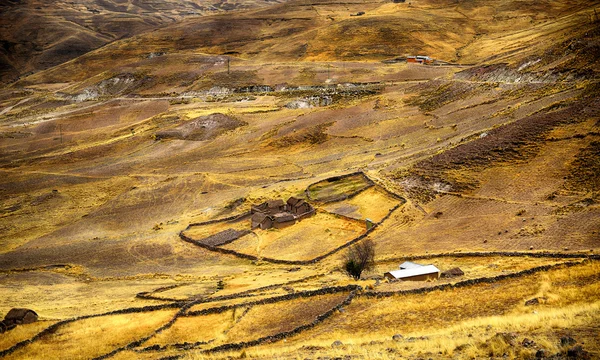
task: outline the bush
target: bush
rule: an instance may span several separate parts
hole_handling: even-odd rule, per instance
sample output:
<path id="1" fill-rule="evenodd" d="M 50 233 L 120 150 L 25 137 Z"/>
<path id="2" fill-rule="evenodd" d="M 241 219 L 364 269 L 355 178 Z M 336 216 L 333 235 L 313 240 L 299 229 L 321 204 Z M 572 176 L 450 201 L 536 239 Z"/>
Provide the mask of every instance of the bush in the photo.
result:
<path id="1" fill-rule="evenodd" d="M 344 261 L 344 268 L 346 272 L 356 280 L 359 280 L 362 272 L 373 268 L 374 264 L 374 257 L 375 253 L 374 248 L 374 243 L 368 239 L 360 242 L 354 245 L 349 248 Z"/>

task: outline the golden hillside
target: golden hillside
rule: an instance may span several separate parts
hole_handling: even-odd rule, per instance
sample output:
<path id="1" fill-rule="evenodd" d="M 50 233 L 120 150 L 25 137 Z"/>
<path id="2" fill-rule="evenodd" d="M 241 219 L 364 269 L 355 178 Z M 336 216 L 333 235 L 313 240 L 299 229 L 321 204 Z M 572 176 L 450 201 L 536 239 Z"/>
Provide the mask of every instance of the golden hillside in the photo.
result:
<path id="1" fill-rule="evenodd" d="M 0 89 L 0 263 L 1 315 L 16 307 L 36 310 L 40 320 L 5 331 L 0 339 L 0 358 L 121 358 L 125 359 L 318 358 L 594 358 L 600 356 L 598 334 L 600 221 L 599 21 L 594 2 L 463 1 L 347 2 L 293 0 L 283 3 L 219 2 L 217 14 L 185 15 L 196 2 L 127 2 L 97 2 L 101 12 L 130 13 L 141 26 L 122 26 L 111 17 L 97 23 L 114 30 L 108 38 L 100 27 L 88 31 L 98 42 L 62 59 L 45 50 L 26 64 L 33 73 Z M 252 205 L 292 196 L 309 202 L 315 213 L 288 224 L 262 230 L 253 225 Z M 443 272 L 459 266 L 465 275 L 424 281 L 389 281 L 382 276 L 406 260 L 434 265 Z M 356 281 L 343 270 L 347 249 L 366 240 L 375 243 L 374 267 Z M 436 61 L 428 66 L 405 62 L 408 55 L 429 55 Z M 74 39 L 40 23 L 53 43 Z M 7 58 L 28 57 L 9 48 Z M 55 24 L 57 13 L 38 16 Z M 31 4 L 10 7 L 17 14 Z M 24 38 L 28 33 L 14 31 L 10 36 Z M 56 62 L 39 64 L 45 55 Z"/>

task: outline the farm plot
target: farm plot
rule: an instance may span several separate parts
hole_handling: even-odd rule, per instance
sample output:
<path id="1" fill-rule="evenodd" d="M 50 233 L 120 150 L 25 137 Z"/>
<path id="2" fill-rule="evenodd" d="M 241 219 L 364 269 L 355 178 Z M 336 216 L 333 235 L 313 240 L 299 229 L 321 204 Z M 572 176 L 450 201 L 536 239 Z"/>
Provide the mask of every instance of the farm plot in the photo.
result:
<path id="1" fill-rule="evenodd" d="M 550 311 L 572 305 L 591 303 L 600 301 L 597 281 L 599 263 L 587 262 L 574 267 L 557 269 L 529 276 L 445 291 L 435 291 L 430 293 L 396 296 L 374 300 L 368 297 L 360 297 L 345 307 L 345 311 L 325 321 L 319 326 L 300 334 L 296 337 L 288 340 L 286 346 L 330 345 L 332 338 L 345 339 L 344 344 L 364 343 L 366 339 L 373 340 L 389 339 L 392 334 L 402 334 L 406 336 L 430 335 L 439 332 L 443 332 L 454 324 L 466 324 L 454 328 L 468 333 L 485 330 L 489 324 L 494 324 L 494 334 L 501 322 L 512 331 L 530 331 L 544 326 L 540 321 L 538 316 L 531 317 L 532 308 L 524 305 L 524 302 L 535 297 L 548 300 L 536 310 Z M 564 325 L 564 319 L 561 317 L 556 320 Z M 517 323 L 519 319 L 523 319 L 523 323 Z"/>
<path id="2" fill-rule="evenodd" d="M 208 309 L 217 307 L 230 306 L 238 306 L 246 303 L 258 301 L 278 296 L 286 295 L 288 293 L 282 289 L 278 289 L 267 293 L 255 294 L 251 296 L 238 297 L 230 299 L 211 302 L 202 303 L 192 306 L 188 311 L 188 313 L 192 313 Z"/>
<path id="3" fill-rule="evenodd" d="M 4 333 L 0 337 L 0 351 L 3 351 L 20 342 L 31 338 L 46 328 L 54 324 L 56 321 L 40 321 L 32 323 L 20 325 L 9 331 Z"/>
<path id="4" fill-rule="evenodd" d="M 314 216 L 303 220 L 291 226 L 280 229 L 259 230 L 255 231 L 256 236 L 246 236 L 224 246 L 224 248 L 255 256 L 295 261 L 300 260 L 309 260 L 326 253 L 350 241 L 366 231 L 363 222 L 350 220 L 327 213 L 319 212 Z"/>
<path id="5" fill-rule="evenodd" d="M 309 186 L 307 190 L 308 191 L 309 199 L 318 202 L 330 202 L 342 200 L 352 196 L 364 190 L 373 185 L 369 179 L 361 173 L 346 176 L 334 177 L 320 181 Z"/>
<path id="6" fill-rule="evenodd" d="M 435 281 L 427 283 L 416 281 L 383 282 L 374 290 L 380 292 L 409 290 L 424 287 L 434 286 L 446 283 L 454 283 L 466 280 L 510 274 L 542 266 L 552 265 L 579 260 L 575 260 L 566 258 L 552 258 L 521 256 L 510 257 L 504 256 L 458 257 L 451 257 L 442 256 L 430 258 L 418 259 L 413 261 L 420 264 L 433 264 L 442 272 L 458 267 L 464 272 L 463 276 L 445 278 L 443 277 Z M 384 261 L 378 262 L 373 271 L 378 274 L 397 269 L 399 264 L 404 260 L 398 260 L 396 261 Z"/>
<path id="7" fill-rule="evenodd" d="M 223 343 L 248 341 L 293 330 L 297 327 L 311 323 L 320 315 L 330 310 L 340 304 L 348 297 L 348 293 L 343 292 L 341 293 L 313 296 L 270 304 L 252 307 L 243 318 L 240 319 L 227 334 L 226 338 L 222 340 Z"/>
<path id="8" fill-rule="evenodd" d="M 206 342 L 212 341 L 219 337 L 223 337 L 223 333 L 234 324 L 234 321 L 243 313 L 243 309 L 232 309 L 220 313 L 201 316 L 185 317 L 179 317 L 171 327 L 163 331 L 152 338 L 142 345 L 144 347 L 158 345 L 162 347 L 171 344 Z"/>
<path id="9" fill-rule="evenodd" d="M 219 222 L 191 227 L 184 232 L 185 235 L 211 246 L 217 246 L 222 245 L 221 239 L 234 237 L 234 232 L 242 236 L 242 232 L 249 230 L 251 227 L 250 217 L 244 217 L 243 219 Z"/>
<path id="10" fill-rule="evenodd" d="M 207 281 L 184 284 L 171 286 L 160 288 L 148 293 L 150 295 L 158 299 L 183 300 L 195 299 L 208 297 L 214 293 L 217 289 L 217 280 L 213 281 Z"/>
<path id="11" fill-rule="evenodd" d="M 138 313 L 114 315 L 97 317 L 76 321 L 60 327 L 53 333 L 14 352 L 5 358 L 9 359 L 22 359 L 26 358 L 33 359 L 56 359 L 95 358 L 147 335 L 167 322 L 173 317 L 177 310 L 161 310 L 150 313 Z"/>
<path id="12" fill-rule="evenodd" d="M 395 199 L 384 191 L 376 187 L 372 187 L 363 191 L 355 197 L 339 202 L 328 204 L 323 208 L 327 211 L 357 219 L 363 220 L 367 218 L 375 222 L 379 222 L 388 214 L 390 210 L 399 203 L 399 200 Z"/>

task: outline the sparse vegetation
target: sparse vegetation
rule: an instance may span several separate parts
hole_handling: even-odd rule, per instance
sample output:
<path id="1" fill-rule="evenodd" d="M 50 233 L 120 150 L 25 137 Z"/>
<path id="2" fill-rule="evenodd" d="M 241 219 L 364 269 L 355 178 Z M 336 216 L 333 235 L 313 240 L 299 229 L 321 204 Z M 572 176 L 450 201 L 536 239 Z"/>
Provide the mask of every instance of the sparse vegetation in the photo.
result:
<path id="1" fill-rule="evenodd" d="M 9 1 L 0 13 L 3 29 L 0 58 L 0 319 L 12 308 L 32 308 L 40 315 L 37 322 L 8 329 L 0 335 L 0 358 L 109 358 L 256 359 L 540 358 L 599 357 L 600 259 L 599 83 L 600 63 L 598 16 L 593 4 L 584 2 L 484 1 L 452 2 L 317 2 L 230 0 L 208 4 L 196 1 L 111 2 L 90 0 L 83 2 L 58 2 L 48 10 L 28 1 Z M 251 229 L 250 205 L 291 196 L 308 200 L 317 212 L 283 228 Z M 387 281 L 384 274 L 406 261 L 435 265 L 443 272 L 460 267 L 464 275 L 425 281 Z M 408 55 L 431 55 L 434 65 L 405 63 Z"/>
<path id="2" fill-rule="evenodd" d="M 374 265 L 375 251 L 375 246 L 371 239 L 365 239 L 349 247 L 344 260 L 344 268 L 347 273 L 356 280 L 359 280 L 363 272 L 372 269 Z"/>

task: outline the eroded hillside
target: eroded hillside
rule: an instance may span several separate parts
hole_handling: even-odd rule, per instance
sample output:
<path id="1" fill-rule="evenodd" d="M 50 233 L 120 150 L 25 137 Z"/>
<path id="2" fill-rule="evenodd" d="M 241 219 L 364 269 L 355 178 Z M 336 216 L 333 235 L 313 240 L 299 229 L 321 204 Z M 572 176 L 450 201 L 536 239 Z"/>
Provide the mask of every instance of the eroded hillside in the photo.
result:
<path id="1" fill-rule="evenodd" d="M 8 0 L 0 4 L 1 43 L 0 52 L 0 82 L 11 82 L 23 76 L 61 64 L 98 48 L 110 42 L 155 29 L 185 18 L 238 10 L 245 10 L 266 5 L 268 1 L 207 1 L 203 2 L 162 0 L 156 1 L 112 0 L 59 1 L 47 2 L 35 0 L 19 1 Z"/>
<path id="2" fill-rule="evenodd" d="M 79 356 L 86 358 L 220 358 L 241 356 L 282 359 L 350 356 L 354 358 L 437 358 L 597 356 L 600 233 L 598 55 L 599 24 L 593 3 L 497 1 L 491 2 L 414 1 L 410 3 L 292 1 L 244 11 L 185 19 L 105 45 L 67 62 L 23 78 L 0 91 L 0 257 L 2 314 L 16 306 L 36 309 L 41 321 L 12 329 L 0 340 L 0 356 L 8 358 Z M 255 226 L 252 205 L 289 197 L 305 200 L 315 212 L 284 226 L 265 229 Z M 385 281 L 381 275 L 406 260 L 435 265 L 443 271 L 460 266 L 465 275 L 428 281 Z M 356 281 L 343 272 L 342 261 L 347 248 L 367 238 L 375 242 L 375 268 Z M 444 62 L 428 65 L 405 63 L 403 56 L 424 53 Z"/>

